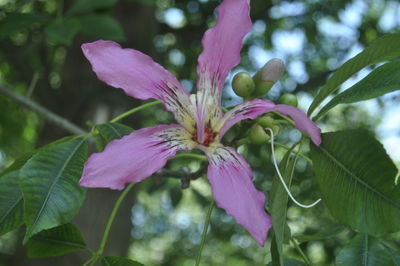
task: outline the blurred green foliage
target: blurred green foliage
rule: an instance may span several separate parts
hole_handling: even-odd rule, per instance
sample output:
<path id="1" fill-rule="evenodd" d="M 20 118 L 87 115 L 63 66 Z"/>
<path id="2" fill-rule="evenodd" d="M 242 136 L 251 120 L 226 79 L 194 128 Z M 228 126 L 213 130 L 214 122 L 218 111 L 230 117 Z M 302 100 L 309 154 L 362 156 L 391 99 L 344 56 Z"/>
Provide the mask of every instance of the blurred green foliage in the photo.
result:
<path id="1" fill-rule="evenodd" d="M 109 39 L 121 42 L 124 47 L 130 47 L 151 55 L 154 59 L 177 76 L 188 90 L 195 90 L 197 56 L 201 51 L 201 39 L 204 32 L 215 23 L 214 10 L 219 1 L 205 0 L 96 0 L 0 0 L 0 84 L 33 99 L 49 109 L 83 127 L 88 122 L 100 124 L 139 103 L 98 81 L 80 51 L 80 44 L 98 39 Z M 300 99 L 300 108 L 326 80 L 327 75 L 344 61 L 384 33 L 399 32 L 399 20 L 389 14 L 391 9 L 400 9 L 400 4 L 394 1 L 374 0 L 367 3 L 359 0 L 317 1 L 281 1 L 252 0 L 251 16 L 255 25 L 244 43 L 241 63 L 233 72 L 244 70 L 254 72 L 271 57 L 278 57 L 285 61 L 287 73 L 266 97 L 276 101 L 282 93 L 295 93 Z M 192 182 L 190 188 L 182 190 L 177 179 L 148 179 L 140 185 L 136 202 L 132 208 L 132 228 L 126 228 L 126 232 L 132 232 L 132 244 L 129 250 L 130 257 L 147 265 L 193 265 L 207 206 L 210 200 L 210 189 L 206 180 L 202 178 Z M 62 129 L 49 123 L 30 110 L 0 94 L 0 170 L 17 158 L 35 148 L 69 134 Z M 342 246 L 355 234 L 332 221 L 325 207 L 320 205 L 308 211 L 288 204 L 288 226 L 300 245 L 316 265 L 331 265 Z M 221 210 L 215 208 L 202 262 L 206 265 L 265 265 L 270 261 L 269 248 L 259 248 L 246 231 Z M 378 99 L 378 116 L 373 116 L 361 106 L 339 106 L 322 119 L 325 131 L 363 127 L 371 130 L 379 121 L 379 113 L 386 103 Z M 269 191 L 275 171 L 272 164 L 268 145 L 241 145 L 241 151 L 252 166 L 255 174 L 255 184 L 261 191 Z M 296 165 L 292 191 L 300 199 L 318 198 L 310 167 L 301 157 Z M 173 117 L 158 106 L 127 119 L 123 122 L 133 128 L 171 122 Z M 194 172 L 202 166 L 199 162 L 183 159 L 176 159 L 167 164 L 170 169 L 187 168 Z M 299 133 L 285 126 L 276 139 L 284 144 L 298 140 Z M 14 238 L 7 236 L 0 239 L 0 253 L 8 253 L 11 257 L 14 251 L 3 247 L 9 247 Z M 228 106 L 239 101 L 228 85 L 224 95 L 224 104 Z M 300 258 L 294 247 L 286 245 L 285 257 Z M 225 141 L 232 141 L 232 132 L 243 130 L 239 127 L 228 133 Z M 277 149 L 280 160 L 285 149 Z"/>

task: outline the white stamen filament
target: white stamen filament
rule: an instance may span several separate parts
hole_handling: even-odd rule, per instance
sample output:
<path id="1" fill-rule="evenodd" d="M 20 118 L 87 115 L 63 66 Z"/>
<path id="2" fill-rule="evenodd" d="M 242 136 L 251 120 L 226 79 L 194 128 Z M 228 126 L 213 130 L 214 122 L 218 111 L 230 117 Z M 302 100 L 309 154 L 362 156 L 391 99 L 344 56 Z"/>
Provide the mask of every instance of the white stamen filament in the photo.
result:
<path id="1" fill-rule="evenodd" d="M 313 203 L 308 205 L 303 204 L 299 202 L 294 198 L 286 184 L 280 172 L 275 155 L 274 146 L 274 135 L 272 129 L 268 128 L 265 129 L 270 132 L 271 138 L 271 144 L 272 156 L 273 162 L 277 172 L 279 178 L 282 184 L 289 196 L 292 201 L 299 206 L 305 208 L 310 208 L 314 206 L 320 202 L 321 200 L 321 198 L 317 200 Z"/>

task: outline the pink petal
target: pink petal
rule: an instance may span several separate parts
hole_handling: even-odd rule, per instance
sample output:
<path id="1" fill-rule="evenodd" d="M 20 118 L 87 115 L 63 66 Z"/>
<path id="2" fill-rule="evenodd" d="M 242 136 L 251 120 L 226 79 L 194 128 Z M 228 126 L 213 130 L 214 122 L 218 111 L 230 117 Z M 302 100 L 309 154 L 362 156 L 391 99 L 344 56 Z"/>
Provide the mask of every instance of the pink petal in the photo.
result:
<path id="1" fill-rule="evenodd" d="M 130 134 L 120 139 L 112 141 L 108 144 L 103 152 L 92 154 L 84 167 L 83 174 L 80 180 L 80 185 L 87 187 L 105 187 L 113 189 L 123 189 L 126 183 L 138 182 L 148 177 L 163 167 L 166 163 L 167 159 L 175 155 L 178 150 L 187 150 L 194 147 L 193 143 L 190 139 L 191 136 L 185 129 L 178 125 L 159 125 L 159 126 L 137 130 Z"/>
<path id="2" fill-rule="evenodd" d="M 242 120 L 247 118 L 254 119 L 260 115 L 269 112 L 273 111 L 277 111 L 285 115 L 289 115 L 294 121 L 298 129 L 309 134 L 314 144 L 318 146 L 321 144 L 321 131 L 313 121 L 309 119 L 305 113 L 301 110 L 295 107 L 290 106 L 281 104 L 276 105 L 271 101 L 267 100 L 255 99 L 251 101 L 245 102 L 236 106 L 225 114 L 225 115 L 221 122 L 223 125 L 220 131 L 221 138 L 229 128 L 238 122 Z"/>
<path id="3" fill-rule="evenodd" d="M 248 230 L 254 239 L 258 242 L 260 246 L 263 246 L 266 240 L 268 231 L 272 224 L 270 216 L 266 213 L 264 208 L 266 200 L 264 194 L 256 189 L 252 181 L 252 172 L 248 164 L 243 157 L 236 152 L 233 148 L 220 146 L 213 150 L 209 149 L 206 153 L 209 158 L 208 177 L 212 187 L 212 191 L 218 207 L 222 208 L 240 224 Z"/>
<path id="4" fill-rule="evenodd" d="M 218 19 L 216 25 L 205 32 L 202 42 L 203 46 L 203 50 L 198 59 L 197 72 L 199 76 L 198 87 L 199 90 L 211 90 L 211 94 L 220 99 L 222 88 L 225 80 L 230 70 L 240 62 L 240 51 L 242 47 L 242 40 L 246 34 L 250 31 L 252 24 L 249 14 L 250 7 L 249 0 L 224 0 L 218 8 Z"/>
<path id="5" fill-rule="evenodd" d="M 96 72 L 98 78 L 109 85 L 114 87 L 123 89 L 126 94 L 132 97 L 144 100 L 152 98 L 162 101 L 168 110 L 174 113 L 176 120 L 187 129 L 190 130 L 194 128 L 193 112 L 190 107 L 188 93 L 183 90 L 182 86 L 179 82 L 173 75 L 151 59 L 152 58 L 138 51 L 131 49 L 124 49 L 116 42 L 99 40 L 91 43 L 86 43 L 82 45 L 83 53 L 92 65 L 93 71 Z M 192 124 L 193 128 L 189 125 Z"/>

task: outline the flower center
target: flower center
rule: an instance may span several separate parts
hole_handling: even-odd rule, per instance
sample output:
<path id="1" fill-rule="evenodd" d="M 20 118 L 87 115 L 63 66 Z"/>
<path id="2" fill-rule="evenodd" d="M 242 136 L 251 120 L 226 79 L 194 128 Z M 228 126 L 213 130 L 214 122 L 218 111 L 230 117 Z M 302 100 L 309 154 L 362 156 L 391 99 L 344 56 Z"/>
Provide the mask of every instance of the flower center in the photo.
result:
<path id="1" fill-rule="evenodd" d="M 206 127 L 204 133 L 204 141 L 202 143 L 198 143 L 208 147 L 214 140 L 217 134 L 217 133 L 212 130 L 213 129 Z M 195 132 L 193 136 L 193 140 L 195 141 L 199 141 L 197 139 L 197 132 Z"/>

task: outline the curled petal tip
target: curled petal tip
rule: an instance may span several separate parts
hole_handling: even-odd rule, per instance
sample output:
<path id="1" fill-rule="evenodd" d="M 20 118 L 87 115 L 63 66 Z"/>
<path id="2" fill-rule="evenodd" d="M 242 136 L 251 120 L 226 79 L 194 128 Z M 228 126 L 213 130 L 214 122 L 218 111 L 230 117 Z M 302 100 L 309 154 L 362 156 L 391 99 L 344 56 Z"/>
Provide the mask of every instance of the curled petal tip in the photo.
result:
<path id="1" fill-rule="evenodd" d="M 311 138 L 314 144 L 319 147 L 320 146 L 322 142 L 321 137 L 321 131 L 318 127 L 318 132 L 315 133 L 313 137 L 312 135 Z"/>

